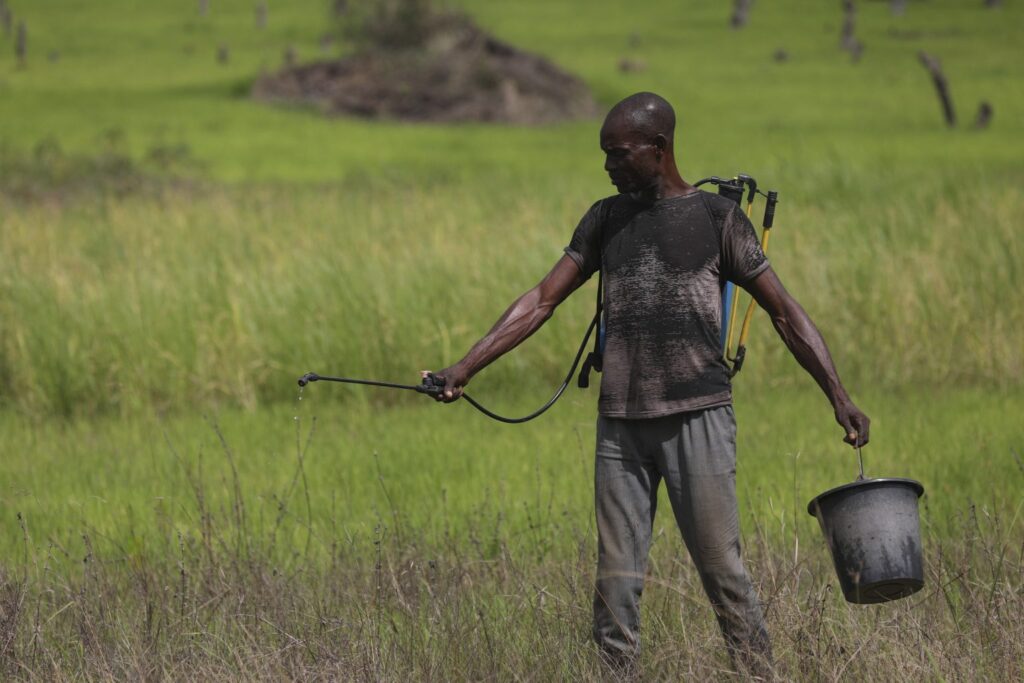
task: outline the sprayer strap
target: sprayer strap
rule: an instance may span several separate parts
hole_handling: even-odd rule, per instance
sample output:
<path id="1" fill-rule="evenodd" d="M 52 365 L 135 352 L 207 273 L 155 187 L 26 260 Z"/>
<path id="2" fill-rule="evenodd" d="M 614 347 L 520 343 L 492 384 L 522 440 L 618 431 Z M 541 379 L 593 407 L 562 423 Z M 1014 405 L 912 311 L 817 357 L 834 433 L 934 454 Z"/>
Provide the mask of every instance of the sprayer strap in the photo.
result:
<path id="1" fill-rule="evenodd" d="M 603 362 L 601 346 L 601 319 L 603 308 L 603 269 L 598 270 L 598 284 L 596 298 L 595 314 L 592 325 L 596 328 L 596 332 L 593 351 L 586 358 L 581 368 L 577 383 L 579 388 L 584 389 L 589 387 L 591 370 L 602 371 Z"/>
<path id="2" fill-rule="evenodd" d="M 595 316 L 598 321 L 594 344 L 594 349 L 593 354 L 595 359 L 593 366 L 599 373 L 602 369 L 602 326 L 601 319 L 603 312 L 603 267 L 598 270 L 598 284 L 596 297 Z"/>

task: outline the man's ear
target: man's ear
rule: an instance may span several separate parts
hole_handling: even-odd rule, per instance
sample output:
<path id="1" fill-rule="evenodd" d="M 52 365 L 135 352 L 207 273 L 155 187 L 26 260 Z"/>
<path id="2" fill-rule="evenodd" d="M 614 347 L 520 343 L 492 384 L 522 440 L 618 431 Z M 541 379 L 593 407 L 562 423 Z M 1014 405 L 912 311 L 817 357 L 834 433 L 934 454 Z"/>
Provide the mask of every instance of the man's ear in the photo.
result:
<path id="1" fill-rule="evenodd" d="M 668 147 L 668 142 L 666 137 L 662 134 L 656 134 L 653 140 L 653 144 L 656 150 L 656 160 L 660 163 Z"/>

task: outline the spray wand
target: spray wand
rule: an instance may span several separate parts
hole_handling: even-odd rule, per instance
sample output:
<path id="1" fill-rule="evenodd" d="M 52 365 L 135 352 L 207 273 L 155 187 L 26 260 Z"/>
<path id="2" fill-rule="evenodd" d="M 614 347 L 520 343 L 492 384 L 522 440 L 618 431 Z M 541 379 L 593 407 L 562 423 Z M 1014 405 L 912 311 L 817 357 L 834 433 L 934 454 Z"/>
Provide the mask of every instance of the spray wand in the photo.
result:
<path id="1" fill-rule="evenodd" d="M 497 421 L 509 424 L 525 423 L 538 417 L 549 409 L 561 397 L 575 373 L 590 337 L 599 322 L 599 312 L 591 322 L 588 328 L 571 366 L 563 382 L 553 395 L 542 407 L 524 417 L 512 418 L 500 415 L 490 410 L 464 392 L 461 397 L 486 416 Z M 427 373 L 420 385 L 411 385 L 371 380 L 326 376 L 311 372 L 298 378 L 298 386 L 305 387 L 309 382 L 325 381 L 373 386 L 403 390 L 409 390 L 435 397 L 443 393 L 447 382 L 443 376 Z"/>

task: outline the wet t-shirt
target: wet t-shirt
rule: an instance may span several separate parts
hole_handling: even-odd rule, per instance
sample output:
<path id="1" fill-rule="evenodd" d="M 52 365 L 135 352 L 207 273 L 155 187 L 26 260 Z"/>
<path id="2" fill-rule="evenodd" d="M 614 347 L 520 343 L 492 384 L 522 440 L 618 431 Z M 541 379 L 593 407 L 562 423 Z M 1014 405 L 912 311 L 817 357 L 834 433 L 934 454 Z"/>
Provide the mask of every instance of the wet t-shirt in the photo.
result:
<path id="1" fill-rule="evenodd" d="M 652 204 L 637 202 L 628 195 L 616 195 L 596 202 L 580 221 L 565 252 L 575 261 L 586 279 L 603 267 L 605 342 L 599 412 L 607 417 L 646 418 L 730 404 L 731 386 L 721 344 L 721 289 L 726 281 L 745 284 L 769 267 L 751 223 L 736 203 L 717 195 L 697 190 L 690 194 L 660 200 Z"/>

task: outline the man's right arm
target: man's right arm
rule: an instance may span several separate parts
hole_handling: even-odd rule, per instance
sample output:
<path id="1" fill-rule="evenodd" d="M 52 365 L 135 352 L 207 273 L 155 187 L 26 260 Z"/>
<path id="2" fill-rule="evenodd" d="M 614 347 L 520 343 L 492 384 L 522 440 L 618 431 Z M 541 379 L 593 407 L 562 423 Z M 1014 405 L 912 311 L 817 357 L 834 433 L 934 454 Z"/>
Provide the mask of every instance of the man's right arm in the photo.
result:
<path id="1" fill-rule="evenodd" d="M 585 281 L 580 269 L 570 257 L 564 254 L 541 282 L 521 296 L 509 307 L 484 337 L 477 342 L 463 358 L 455 364 L 434 374 L 446 379 L 445 392 L 437 399 L 446 402 L 457 400 L 472 377 L 492 362 L 517 346 L 540 328 L 551 316 L 557 306 Z"/>

